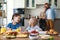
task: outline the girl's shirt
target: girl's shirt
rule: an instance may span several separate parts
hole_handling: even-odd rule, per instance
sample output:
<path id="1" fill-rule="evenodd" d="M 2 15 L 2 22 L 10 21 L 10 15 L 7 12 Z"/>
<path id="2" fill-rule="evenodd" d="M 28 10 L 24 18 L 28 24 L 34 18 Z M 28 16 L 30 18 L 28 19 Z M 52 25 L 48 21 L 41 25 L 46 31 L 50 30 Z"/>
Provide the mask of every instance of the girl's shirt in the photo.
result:
<path id="1" fill-rule="evenodd" d="M 29 26 L 28 26 L 26 30 L 29 32 L 34 31 L 32 30 L 36 30 L 38 32 L 42 30 L 43 29 L 39 28 L 40 27 L 36 25 L 36 26 L 33 27 Z"/>
<path id="2" fill-rule="evenodd" d="M 21 26 L 23 26 L 19 23 L 18 23 L 14 25 L 11 23 L 10 22 L 7 26 L 7 28 L 12 28 L 10 29 L 14 30 L 20 27 Z"/>

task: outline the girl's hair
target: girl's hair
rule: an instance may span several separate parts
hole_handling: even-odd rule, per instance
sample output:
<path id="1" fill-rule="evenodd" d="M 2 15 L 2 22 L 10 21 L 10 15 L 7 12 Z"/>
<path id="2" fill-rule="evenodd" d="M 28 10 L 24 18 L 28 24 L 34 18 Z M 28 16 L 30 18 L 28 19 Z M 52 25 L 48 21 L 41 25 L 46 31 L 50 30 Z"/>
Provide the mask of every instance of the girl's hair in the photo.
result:
<path id="1" fill-rule="evenodd" d="M 36 25 L 38 21 L 37 20 L 35 17 L 31 17 L 29 21 L 29 24 L 31 22 L 35 22 L 35 26 Z"/>
<path id="2" fill-rule="evenodd" d="M 15 17 L 20 16 L 20 17 L 22 16 L 18 13 L 14 13 L 12 17 L 12 21 L 14 18 Z"/>

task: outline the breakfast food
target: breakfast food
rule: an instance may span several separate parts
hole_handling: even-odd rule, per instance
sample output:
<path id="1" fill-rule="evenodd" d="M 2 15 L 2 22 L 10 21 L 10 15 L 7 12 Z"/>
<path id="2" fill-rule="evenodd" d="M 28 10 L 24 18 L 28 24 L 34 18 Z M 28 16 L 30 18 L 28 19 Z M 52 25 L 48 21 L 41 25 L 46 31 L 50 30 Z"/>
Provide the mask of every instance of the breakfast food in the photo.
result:
<path id="1" fill-rule="evenodd" d="M 17 34 L 17 32 L 16 32 L 10 31 L 12 32 L 7 32 L 6 34 L 6 38 L 15 38 Z"/>
<path id="2" fill-rule="evenodd" d="M 55 29 L 50 29 L 48 32 L 48 34 L 55 35 L 57 35 L 59 33 L 54 30 Z"/>
<path id="3" fill-rule="evenodd" d="M 8 35 L 12 35 L 16 36 L 17 34 L 17 32 L 13 31 L 5 33 Z"/>
<path id="4" fill-rule="evenodd" d="M 35 31 L 30 32 L 33 33 L 38 33 L 38 32 L 34 30 Z"/>
<path id="5" fill-rule="evenodd" d="M 54 33 L 53 31 L 53 34 L 57 34 L 59 33 L 55 31 Z"/>
<path id="6" fill-rule="evenodd" d="M 16 36 L 17 37 L 28 37 L 28 33 L 21 33 Z"/>

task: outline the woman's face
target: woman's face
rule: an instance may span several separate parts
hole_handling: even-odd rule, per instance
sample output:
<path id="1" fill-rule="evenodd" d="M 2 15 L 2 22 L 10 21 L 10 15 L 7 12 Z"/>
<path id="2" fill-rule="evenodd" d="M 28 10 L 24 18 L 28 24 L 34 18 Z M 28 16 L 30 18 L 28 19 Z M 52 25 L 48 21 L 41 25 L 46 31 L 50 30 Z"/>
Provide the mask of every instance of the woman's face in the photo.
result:
<path id="1" fill-rule="evenodd" d="M 17 23 L 20 22 L 20 18 L 22 17 L 18 16 L 13 18 L 15 19 L 13 21 Z"/>

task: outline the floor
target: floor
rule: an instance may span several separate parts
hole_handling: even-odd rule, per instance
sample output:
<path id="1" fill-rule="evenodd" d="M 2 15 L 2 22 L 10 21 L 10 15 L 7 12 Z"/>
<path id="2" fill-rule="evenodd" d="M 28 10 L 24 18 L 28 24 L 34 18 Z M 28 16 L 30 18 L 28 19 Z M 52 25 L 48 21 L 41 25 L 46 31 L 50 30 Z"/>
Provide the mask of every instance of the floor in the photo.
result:
<path id="1" fill-rule="evenodd" d="M 60 20 L 55 20 L 54 25 L 55 30 L 59 32 L 60 34 Z"/>

